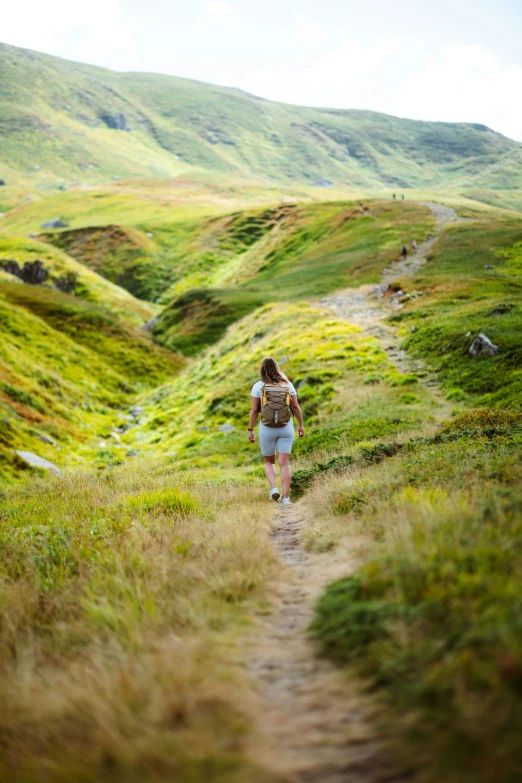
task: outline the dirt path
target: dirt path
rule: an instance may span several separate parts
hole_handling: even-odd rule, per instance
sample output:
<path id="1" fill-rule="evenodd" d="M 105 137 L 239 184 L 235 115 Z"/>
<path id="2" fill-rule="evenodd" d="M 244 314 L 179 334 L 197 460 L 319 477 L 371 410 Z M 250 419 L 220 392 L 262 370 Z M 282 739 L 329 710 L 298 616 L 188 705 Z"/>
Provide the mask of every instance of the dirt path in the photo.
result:
<path id="1" fill-rule="evenodd" d="M 389 359 L 401 372 L 416 375 L 421 383 L 432 391 L 443 407 L 448 407 L 439 393 L 436 376 L 428 370 L 422 362 L 411 357 L 404 351 L 399 348 L 396 330 L 384 321 L 388 316 L 403 307 L 401 300 L 404 295 L 402 291 L 390 293 L 389 287 L 392 280 L 412 276 L 424 265 L 435 243 L 444 229 L 450 225 L 463 221 L 452 208 L 431 202 L 422 202 L 430 208 L 436 219 L 436 226 L 433 235 L 418 246 L 417 252 L 393 263 L 383 271 L 380 284 L 372 286 L 368 285 L 353 289 L 347 289 L 320 300 L 321 305 L 326 307 L 338 316 L 360 327 L 369 335 L 376 337 L 382 341 L 383 347 Z"/>
<path id="2" fill-rule="evenodd" d="M 356 568 L 356 557 L 349 552 L 341 550 L 323 555 L 308 553 L 301 544 L 301 531 L 307 525 L 303 507 L 297 504 L 290 507 L 277 509 L 273 538 L 276 550 L 287 567 L 284 580 L 278 585 L 278 596 L 275 609 L 265 624 L 261 644 L 256 647 L 251 664 L 251 672 L 257 684 L 259 718 L 255 754 L 277 778 L 300 783 L 395 783 L 411 781 L 411 775 L 395 768 L 375 728 L 377 720 L 374 708 L 357 683 L 327 661 L 317 657 L 307 632 L 316 599 L 326 584 Z"/>
<path id="3" fill-rule="evenodd" d="M 395 768 L 376 727 L 378 720 L 375 708 L 354 679 L 325 660 L 318 658 L 307 633 L 315 602 L 325 585 L 357 568 L 356 542 L 351 542 L 351 549 L 341 548 L 323 555 L 307 552 L 301 542 L 301 533 L 306 524 L 306 511 L 300 503 L 286 508 L 277 506 L 273 532 L 274 546 L 287 569 L 279 585 L 275 609 L 264 624 L 262 639 L 251 656 L 250 668 L 256 688 L 258 723 L 253 755 L 280 780 L 302 783 L 404 783 L 413 779 L 412 772 Z M 398 298 L 383 297 L 393 279 L 416 273 L 425 262 L 436 240 L 445 227 L 458 221 L 456 211 L 438 204 L 427 203 L 437 220 L 435 233 L 419 246 L 416 254 L 385 269 L 379 286 L 347 290 L 321 300 L 322 305 L 381 340 L 390 361 L 402 371 L 416 373 L 434 396 L 440 397 L 435 377 L 398 347 L 396 332 L 383 321 L 399 304 Z M 441 398 L 441 411 L 446 402 Z"/>

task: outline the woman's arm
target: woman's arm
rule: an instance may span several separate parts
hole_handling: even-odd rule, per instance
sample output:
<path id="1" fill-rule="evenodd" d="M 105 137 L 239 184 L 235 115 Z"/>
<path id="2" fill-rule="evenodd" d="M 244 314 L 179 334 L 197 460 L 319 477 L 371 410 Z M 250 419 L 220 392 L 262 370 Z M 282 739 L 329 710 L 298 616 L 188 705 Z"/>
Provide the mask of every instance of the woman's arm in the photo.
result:
<path id="1" fill-rule="evenodd" d="M 252 400 L 251 407 L 249 415 L 249 430 L 253 430 L 256 423 L 259 412 L 260 406 L 260 399 L 252 396 Z M 255 435 L 253 431 L 248 431 L 249 439 L 251 443 L 255 443 Z"/>
<path id="2" fill-rule="evenodd" d="M 298 400 L 297 395 L 291 395 L 291 406 L 294 413 L 296 417 L 298 424 L 298 433 L 299 437 L 303 437 L 305 432 L 303 427 L 302 412 Z"/>

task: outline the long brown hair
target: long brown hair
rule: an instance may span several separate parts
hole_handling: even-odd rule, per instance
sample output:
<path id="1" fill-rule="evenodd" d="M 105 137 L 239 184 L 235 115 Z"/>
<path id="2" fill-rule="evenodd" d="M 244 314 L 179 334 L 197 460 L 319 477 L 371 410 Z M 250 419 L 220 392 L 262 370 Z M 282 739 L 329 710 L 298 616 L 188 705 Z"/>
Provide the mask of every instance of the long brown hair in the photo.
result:
<path id="1" fill-rule="evenodd" d="M 287 377 L 280 369 L 277 362 L 271 357 L 267 357 L 263 361 L 260 368 L 260 373 L 261 379 L 264 383 L 276 385 L 280 385 L 290 383 Z"/>

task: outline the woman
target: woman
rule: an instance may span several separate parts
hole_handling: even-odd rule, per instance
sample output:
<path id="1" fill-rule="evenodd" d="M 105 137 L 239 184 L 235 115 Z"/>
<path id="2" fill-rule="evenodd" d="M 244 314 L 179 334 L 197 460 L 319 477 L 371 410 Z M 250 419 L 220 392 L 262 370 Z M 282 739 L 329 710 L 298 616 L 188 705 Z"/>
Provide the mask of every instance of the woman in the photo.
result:
<path id="1" fill-rule="evenodd" d="M 289 495 L 291 476 L 290 456 L 294 437 L 294 427 L 292 419 L 288 414 L 288 409 L 285 405 L 286 410 L 281 409 L 283 422 L 287 417 L 289 421 L 282 426 L 267 426 L 261 421 L 259 425 L 259 435 L 261 451 L 264 459 L 265 474 L 270 485 L 269 499 L 275 501 L 279 500 L 280 494 L 276 484 L 275 454 L 277 449 L 281 478 L 282 490 L 281 504 L 290 505 Z M 250 412 L 248 429 L 250 442 L 255 443 L 254 426 L 260 413 L 265 386 L 287 388 L 289 393 L 290 408 L 298 421 L 298 437 L 304 437 L 304 431 L 301 411 L 294 386 L 281 371 L 276 361 L 269 356 L 263 360 L 260 370 L 261 380 L 254 384 L 251 391 L 252 403 Z"/>

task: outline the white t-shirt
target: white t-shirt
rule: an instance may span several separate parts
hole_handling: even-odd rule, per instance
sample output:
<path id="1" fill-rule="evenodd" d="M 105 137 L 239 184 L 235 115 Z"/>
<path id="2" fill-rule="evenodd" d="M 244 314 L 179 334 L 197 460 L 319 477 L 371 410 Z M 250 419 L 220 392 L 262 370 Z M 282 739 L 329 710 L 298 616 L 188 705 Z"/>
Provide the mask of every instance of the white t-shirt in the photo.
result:
<path id="1" fill-rule="evenodd" d="M 253 386 L 251 392 L 251 396 L 257 398 L 261 398 L 262 389 L 265 384 L 262 380 L 258 380 Z M 288 384 L 291 396 L 296 395 L 296 391 L 292 383 L 288 380 Z"/>

